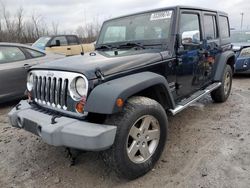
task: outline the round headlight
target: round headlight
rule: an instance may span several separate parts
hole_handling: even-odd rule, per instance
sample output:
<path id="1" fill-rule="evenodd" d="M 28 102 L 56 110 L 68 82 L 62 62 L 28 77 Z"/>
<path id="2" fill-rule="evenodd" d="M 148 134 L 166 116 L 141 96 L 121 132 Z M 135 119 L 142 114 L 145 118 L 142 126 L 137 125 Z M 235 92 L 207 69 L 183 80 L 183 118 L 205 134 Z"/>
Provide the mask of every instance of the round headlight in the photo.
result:
<path id="1" fill-rule="evenodd" d="M 32 73 L 28 76 L 27 83 L 27 87 L 28 91 L 32 91 L 34 82 L 34 77 Z"/>
<path id="2" fill-rule="evenodd" d="M 76 87 L 76 91 L 82 98 L 85 94 L 86 96 L 86 84 L 85 80 L 81 77 L 80 77 L 76 79 L 76 85 L 75 89 Z"/>

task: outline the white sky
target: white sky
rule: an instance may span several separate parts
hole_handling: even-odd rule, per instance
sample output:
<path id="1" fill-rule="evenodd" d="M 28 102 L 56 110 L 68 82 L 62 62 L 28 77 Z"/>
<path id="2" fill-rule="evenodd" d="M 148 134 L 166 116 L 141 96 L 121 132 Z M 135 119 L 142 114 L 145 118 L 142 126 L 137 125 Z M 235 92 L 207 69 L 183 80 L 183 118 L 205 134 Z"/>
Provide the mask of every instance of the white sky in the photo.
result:
<path id="1" fill-rule="evenodd" d="M 74 31 L 78 26 L 83 25 L 85 20 L 90 21 L 98 17 L 100 21 L 106 20 L 105 19 L 139 11 L 154 9 L 155 8 L 171 6 L 180 4 L 183 5 L 187 5 L 203 7 L 207 8 L 220 10 L 229 13 L 231 25 L 231 27 L 238 28 L 240 27 L 241 16 L 240 13 L 244 11 L 244 28 L 250 28 L 250 1 L 248 0 L 187 0 L 115 0 L 111 1 L 103 0 L 0 0 L 6 5 L 9 12 L 13 14 L 18 8 L 18 7 L 22 6 L 25 12 L 25 15 L 28 19 L 35 11 L 37 15 L 41 15 L 48 24 L 49 25 L 53 22 L 59 23 L 59 30 L 65 30 Z"/>

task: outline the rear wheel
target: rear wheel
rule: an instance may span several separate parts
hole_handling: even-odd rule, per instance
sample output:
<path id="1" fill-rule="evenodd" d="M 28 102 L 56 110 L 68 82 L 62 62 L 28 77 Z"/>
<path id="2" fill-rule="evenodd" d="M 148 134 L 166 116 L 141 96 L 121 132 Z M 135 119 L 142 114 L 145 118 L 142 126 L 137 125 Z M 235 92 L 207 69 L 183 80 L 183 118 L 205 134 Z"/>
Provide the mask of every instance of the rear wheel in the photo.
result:
<path id="1" fill-rule="evenodd" d="M 164 148 L 166 139 L 167 131 L 167 117 L 165 111 L 160 104 L 153 100 L 148 98 L 142 97 L 132 97 L 127 103 L 122 113 L 114 115 L 107 119 L 106 124 L 113 124 L 117 126 L 117 132 L 115 141 L 113 146 L 108 150 L 103 153 L 103 158 L 105 163 L 114 170 L 121 176 L 128 179 L 134 179 L 143 175 L 153 168 L 153 167 L 158 160 Z"/>
<path id="2" fill-rule="evenodd" d="M 232 72 L 232 68 L 228 65 L 227 65 L 224 71 L 223 76 L 222 84 L 218 89 L 214 90 L 211 94 L 211 96 L 214 101 L 219 103 L 224 102 L 227 100 L 231 92 L 232 82 L 233 73 Z"/>

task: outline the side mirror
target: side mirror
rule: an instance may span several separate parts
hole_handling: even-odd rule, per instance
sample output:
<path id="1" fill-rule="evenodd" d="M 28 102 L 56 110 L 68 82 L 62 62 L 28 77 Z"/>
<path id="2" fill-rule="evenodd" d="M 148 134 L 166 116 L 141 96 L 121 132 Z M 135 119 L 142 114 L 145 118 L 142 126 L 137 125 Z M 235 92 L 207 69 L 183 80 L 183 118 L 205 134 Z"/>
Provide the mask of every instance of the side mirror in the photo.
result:
<path id="1" fill-rule="evenodd" d="M 186 31 L 182 33 L 181 37 L 181 41 L 182 45 L 194 46 L 199 45 L 201 44 L 200 37 L 200 32 L 197 30 L 193 30 L 195 31 Z"/>
<path id="2" fill-rule="evenodd" d="M 61 46 L 60 41 L 61 40 L 56 40 L 56 46 Z"/>

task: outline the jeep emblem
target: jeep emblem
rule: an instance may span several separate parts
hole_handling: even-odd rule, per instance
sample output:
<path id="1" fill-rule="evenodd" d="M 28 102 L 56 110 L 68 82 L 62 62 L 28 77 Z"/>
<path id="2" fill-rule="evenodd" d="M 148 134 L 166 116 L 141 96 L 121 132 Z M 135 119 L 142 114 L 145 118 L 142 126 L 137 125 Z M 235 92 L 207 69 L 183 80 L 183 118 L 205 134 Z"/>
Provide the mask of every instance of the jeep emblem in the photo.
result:
<path id="1" fill-rule="evenodd" d="M 48 72 L 47 75 L 49 77 L 53 77 L 54 75 L 54 73 L 52 72 Z"/>

